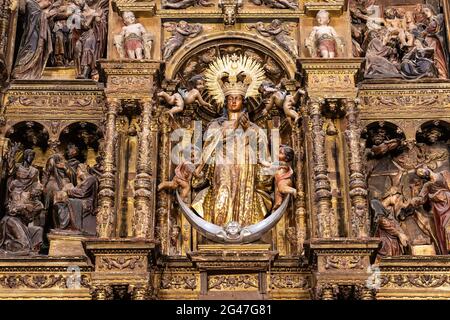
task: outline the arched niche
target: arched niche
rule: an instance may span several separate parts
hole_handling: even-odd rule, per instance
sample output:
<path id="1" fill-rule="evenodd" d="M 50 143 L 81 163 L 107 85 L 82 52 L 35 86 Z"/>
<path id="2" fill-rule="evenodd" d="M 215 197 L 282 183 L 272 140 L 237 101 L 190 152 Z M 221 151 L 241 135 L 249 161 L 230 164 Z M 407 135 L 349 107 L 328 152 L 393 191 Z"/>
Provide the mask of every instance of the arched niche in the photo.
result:
<path id="1" fill-rule="evenodd" d="M 361 138 L 366 140 L 366 148 L 370 148 L 376 144 L 378 144 L 377 138 L 380 139 L 382 138 L 376 135 L 383 131 L 385 136 L 387 140 L 394 139 L 398 139 L 405 140 L 405 135 L 402 129 L 397 125 L 391 122 L 385 121 L 376 121 L 366 125 L 361 134 Z"/>
<path id="2" fill-rule="evenodd" d="M 45 164 L 46 159 L 49 148 L 48 142 L 49 136 L 48 130 L 41 123 L 33 121 L 23 121 L 14 124 L 6 130 L 5 137 L 10 139 L 11 143 L 20 143 L 22 151 L 26 149 L 33 149 L 35 152 L 35 159 L 33 164 L 39 168 L 43 168 Z"/>
<path id="3" fill-rule="evenodd" d="M 60 143 L 60 150 L 65 154 L 66 158 L 68 157 L 67 153 L 67 147 L 71 144 L 75 145 L 78 148 L 79 152 L 76 157 L 80 162 L 84 162 L 91 166 L 93 166 L 96 162 L 96 158 L 98 153 L 101 148 L 101 142 L 103 137 L 103 133 L 98 126 L 90 122 L 76 122 L 67 126 L 61 131 L 59 139 Z"/>
<path id="4" fill-rule="evenodd" d="M 446 121 L 440 120 L 431 120 L 425 122 L 421 124 L 416 133 L 416 142 L 421 143 L 432 144 L 438 142 L 447 142 L 450 138 L 450 123 Z"/>
<path id="5" fill-rule="evenodd" d="M 204 36 L 198 37 L 179 49 L 167 62 L 165 72 L 165 79 L 176 79 L 180 71 L 192 57 L 196 57 L 202 52 L 212 48 L 224 48 L 228 46 L 232 46 L 251 49 L 257 52 L 263 53 L 272 59 L 283 71 L 287 79 L 294 79 L 296 72 L 296 61 L 278 45 L 259 35 L 243 32 L 230 31 L 224 32 L 212 33 Z"/>
<path id="6" fill-rule="evenodd" d="M 243 32 L 222 32 L 207 35 L 194 40 L 178 50 L 175 54 L 167 63 L 165 71 L 165 77 L 167 81 L 175 81 L 177 87 L 172 87 L 176 92 L 178 88 L 191 88 L 195 86 L 197 77 L 202 75 L 208 67 L 216 58 L 229 54 L 246 55 L 260 62 L 265 71 L 266 79 L 264 80 L 271 82 L 275 85 L 279 85 L 282 80 L 288 80 L 289 86 L 288 90 L 294 90 L 298 84 L 295 79 L 296 75 L 296 62 L 282 49 L 275 44 L 262 37 L 256 35 Z M 222 115 L 223 110 L 214 105 L 211 98 L 206 90 L 200 90 L 204 99 L 213 104 L 212 108 L 203 106 L 194 110 L 202 120 L 210 120 L 218 117 Z M 256 121 L 260 118 L 263 105 L 263 100 L 262 96 L 249 98 L 247 101 L 247 110 L 251 116 L 252 121 Z M 273 108 L 274 114 L 279 114 L 278 108 Z"/>

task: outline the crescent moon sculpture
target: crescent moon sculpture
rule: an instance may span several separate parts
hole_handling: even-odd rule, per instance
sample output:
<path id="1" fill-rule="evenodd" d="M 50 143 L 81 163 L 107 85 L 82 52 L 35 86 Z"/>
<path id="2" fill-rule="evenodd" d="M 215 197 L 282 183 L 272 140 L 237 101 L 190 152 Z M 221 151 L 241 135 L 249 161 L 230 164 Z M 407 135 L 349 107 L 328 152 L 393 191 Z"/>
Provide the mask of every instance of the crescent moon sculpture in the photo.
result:
<path id="1" fill-rule="evenodd" d="M 176 190 L 176 196 L 179 204 L 185 217 L 198 232 L 205 237 L 210 240 L 221 243 L 225 243 L 240 244 L 253 242 L 261 238 L 263 234 L 273 228 L 283 215 L 288 205 L 290 198 L 288 194 L 280 206 L 266 218 L 255 224 L 241 228 L 238 222 L 232 221 L 228 223 L 223 227 L 211 223 L 203 219 L 193 212 L 191 208 L 184 202 Z"/>

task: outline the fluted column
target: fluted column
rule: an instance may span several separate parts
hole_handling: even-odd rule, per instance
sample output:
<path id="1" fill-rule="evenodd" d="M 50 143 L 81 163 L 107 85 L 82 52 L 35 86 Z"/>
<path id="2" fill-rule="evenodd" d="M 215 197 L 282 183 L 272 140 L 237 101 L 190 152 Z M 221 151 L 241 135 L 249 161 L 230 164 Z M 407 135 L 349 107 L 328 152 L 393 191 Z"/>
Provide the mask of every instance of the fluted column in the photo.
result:
<path id="1" fill-rule="evenodd" d="M 361 127 L 359 117 L 359 112 L 357 104 L 354 100 L 346 100 L 345 102 L 347 125 L 345 132 L 345 135 L 348 147 L 348 163 L 350 176 L 349 185 L 349 194 L 352 208 L 351 213 L 351 236 L 356 237 L 368 237 L 368 226 L 369 222 L 367 200 L 367 187 L 364 174 L 361 145 L 360 146 Z"/>
<path id="2" fill-rule="evenodd" d="M 325 145 L 325 133 L 323 127 L 323 123 L 324 123 L 321 111 L 323 100 L 319 99 L 311 99 L 309 103 L 309 113 L 311 124 L 314 171 L 314 184 L 315 202 L 317 206 L 318 237 L 322 238 L 328 238 L 337 236 L 337 227 L 334 214 L 331 209 L 331 201 L 332 197 L 330 181 L 328 175 L 326 154 Z"/>
<path id="3" fill-rule="evenodd" d="M 141 129 L 139 137 L 139 141 L 137 167 L 137 173 L 135 183 L 135 196 L 134 200 L 135 204 L 134 218 L 133 224 L 134 236 L 138 238 L 144 238 L 152 241 L 154 237 L 153 230 L 153 226 L 154 222 L 152 206 L 152 181 L 151 177 L 152 173 L 151 166 L 152 162 L 150 153 L 151 149 L 150 143 L 151 133 L 151 114 L 153 106 L 151 99 L 146 99 L 141 101 L 142 108 L 141 121 Z"/>
<path id="4" fill-rule="evenodd" d="M 116 120 L 118 111 L 120 107 L 120 101 L 117 99 L 107 99 L 107 106 L 105 124 L 105 148 L 104 171 L 100 179 L 99 204 L 99 211 L 97 215 L 97 233 L 99 238 L 107 238 L 113 236 L 115 220 L 115 209 L 114 205 L 115 199 L 115 144 L 117 136 L 116 129 Z"/>

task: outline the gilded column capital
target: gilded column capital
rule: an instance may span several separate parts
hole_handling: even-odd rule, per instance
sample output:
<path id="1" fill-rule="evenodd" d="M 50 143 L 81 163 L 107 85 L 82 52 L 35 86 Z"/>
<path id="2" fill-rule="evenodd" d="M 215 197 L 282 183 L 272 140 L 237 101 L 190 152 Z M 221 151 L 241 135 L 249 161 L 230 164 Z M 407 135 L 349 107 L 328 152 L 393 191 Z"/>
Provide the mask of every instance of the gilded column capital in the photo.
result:
<path id="1" fill-rule="evenodd" d="M 325 101 L 325 99 L 317 97 L 313 97 L 315 98 L 310 98 L 308 105 L 309 106 L 308 109 L 310 115 L 312 116 L 316 115 L 320 115 L 322 111 L 322 107 Z"/>

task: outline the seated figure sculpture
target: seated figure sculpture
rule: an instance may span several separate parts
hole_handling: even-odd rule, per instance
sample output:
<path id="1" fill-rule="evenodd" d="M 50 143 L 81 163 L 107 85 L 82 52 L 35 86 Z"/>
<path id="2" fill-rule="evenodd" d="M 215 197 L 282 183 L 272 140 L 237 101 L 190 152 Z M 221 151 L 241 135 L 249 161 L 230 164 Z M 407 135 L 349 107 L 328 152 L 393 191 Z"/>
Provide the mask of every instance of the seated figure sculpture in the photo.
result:
<path id="1" fill-rule="evenodd" d="M 10 173 L 13 178 L 9 180 L 7 185 L 8 201 L 6 208 L 7 212 L 0 222 L 0 250 L 17 254 L 23 254 L 38 253 L 42 243 L 43 232 L 42 227 L 30 224 L 36 216 L 40 214 L 44 208 L 40 198 L 42 194 L 42 186 L 39 180 L 39 171 L 32 165 L 35 155 L 34 151 L 30 149 L 26 149 L 23 153 L 23 158 L 22 162 L 14 165 Z M 8 159 L 14 159 L 18 150 L 18 145 L 13 145 Z"/>

